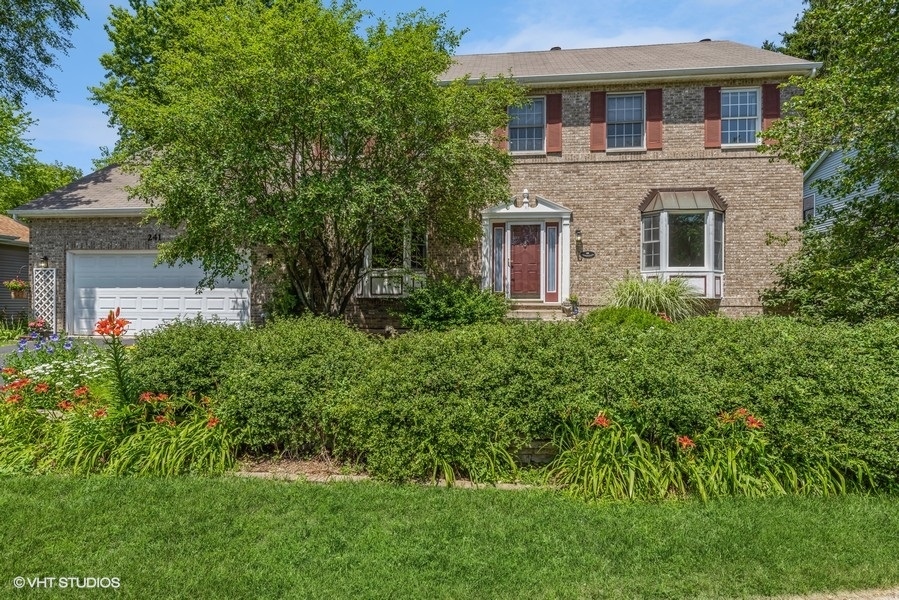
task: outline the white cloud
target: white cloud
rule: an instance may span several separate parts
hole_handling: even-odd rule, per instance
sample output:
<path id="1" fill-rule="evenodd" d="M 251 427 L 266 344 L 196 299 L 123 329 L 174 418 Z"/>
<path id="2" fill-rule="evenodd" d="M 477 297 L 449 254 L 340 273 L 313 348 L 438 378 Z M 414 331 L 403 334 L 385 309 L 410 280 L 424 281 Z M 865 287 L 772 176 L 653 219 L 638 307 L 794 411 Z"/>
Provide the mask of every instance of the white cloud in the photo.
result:
<path id="1" fill-rule="evenodd" d="M 35 146 L 44 150 L 55 144 L 62 143 L 94 148 L 114 145 L 117 138 L 115 130 L 108 127 L 108 119 L 99 106 L 54 102 L 48 102 L 31 105 L 27 108 L 37 123 L 29 132 L 29 137 L 33 138 Z"/>
<path id="2" fill-rule="evenodd" d="M 60 162 L 66 165 L 76 166 L 86 173 L 92 171 L 92 159 L 100 158 L 100 148 L 104 146 L 112 148 L 117 140 L 116 131 L 108 126 L 108 119 L 99 106 L 47 101 L 31 104 L 26 108 L 37 122 L 28 132 L 27 136 L 38 150 L 38 159 L 45 162 Z"/>

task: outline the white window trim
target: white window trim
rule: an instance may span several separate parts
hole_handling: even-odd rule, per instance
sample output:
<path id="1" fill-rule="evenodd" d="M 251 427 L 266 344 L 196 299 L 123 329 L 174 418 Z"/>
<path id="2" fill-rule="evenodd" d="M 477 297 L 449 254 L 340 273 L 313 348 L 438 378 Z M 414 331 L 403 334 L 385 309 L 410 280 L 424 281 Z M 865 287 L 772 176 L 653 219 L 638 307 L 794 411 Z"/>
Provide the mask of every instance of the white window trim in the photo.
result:
<path id="1" fill-rule="evenodd" d="M 726 218 L 723 222 L 722 233 L 722 261 L 721 269 L 714 269 L 715 214 L 721 214 L 724 219 L 724 212 L 712 209 L 700 210 L 665 210 L 649 212 L 640 214 L 640 250 L 639 263 L 643 279 L 660 279 L 664 281 L 672 278 L 681 277 L 696 282 L 702 281 L 705 298 L 720 298 L 723 294 L 723 282 L 726 265 Z M 704 265 L 700 267 L 677 267 L 669 265 L 669 214 L 705 214 Z M 643 243 L 644 239 L 643 217 L 659 214 L 659 267 L 643 268 Z"/>
<path id="2" fill-rule="evenodd" d="M 508 284 L 511 273 L 511 267 L 508 252 L 511 239 L 511 225 L 541 224 L 541 250 L 540 279 L 541 293 L 539 298 L 527 302 L 546 302 L 546 266 L 545 237 L 546 223 L 557 223 L 557 285 L 559 301 L 548 303 L 555 306 L 570 295 L 571 243 L 571 222 L 572 214 L 570 209 L 537 196 L 537 206 L 532 208 L 527 201 L 517 208 L 513 202 L 499 204 L 482 211 L 481 278 L 481 289 L 493 290 L 493 274 L 492 249 L 494 224 L 504 223 L 503 241 L 504 239 L 503 289 L 506 297 L 510 298 L 510 290 Z"/>
<path id="3" fill-rule="evenodd" d="M 646 131 L 647 127 L 646 112 L 646 97 L 645 92 L 627 92 L 607 93 L 606 98 L 606 153 L 644 151 L 646 150 Z M 641 96 L 642 108 L 642 125 L 641 146 L 635 146 L 610 148 L 609 144 L 609 125 L 611 124 L 608 113 L 609 109 L 609 99 L 615 97 L 621 97 L 623 96 Z"/>
<path id="4" fill-rule="evenodd" d="M 366 247 L 363 259 L 363 267 L 364 275 L 357 288 L 357 297 L 370 298 L 395 298 L 404 297 L 413 290 L 423 286 L 426 273 L 425 268 L 412 268 L 412 237 L 411 232 L 407 230 L 404 235 L 403 246 L 403 266 L 391 268 L 376 268 L 372 266 L 373 260 L 371 243 Z M 400 289 L 394 292 L 390 291 L 378 293 L 372 291 L 374 280 L 379 278 L 383 279 L 396 278 L 401 280 Z M 427 260 L 429 249 L 428 235 L 425 235 L 425 260 Z"/>
<path id="5" fill-rule="evenodd" d="M 817 195 L 814 191 L 804 195 L 803 198 L 803 211 L 802 218 L 804 223 L 815 218 L 817 213 Z M 808 209 L 806 207 L 806 199 L 810 199 L 811 201 Z M 808 216 L 805 215 L 807 210 L 811 210 Z"/>
<path id="6" fill-rule="evenodd" d="M 747 86 L 749 87 L 722 88 L 719 100 L 719 110 L 721 114 L 720 125 L 721 135 L 723 136 L 724 127 L 723 124 L 725 120 L 732 120 L 723 116 L 723 97 L 725 93 L 748 91 L 756 91 L 756 125 L 755 127 L 756 137 L 754 142 L 744 143 L 727 143 L 721 140 L 721 149 L 735 149 L 756 148 L 762 141 L 760 135 L 762 127 L 762 91 L 761 87 Z"/>
<path id="7" fill-rule="evenodd" d="M 510 155 L 521 156 L 546 156 L 547 141 L 546 136 L 547 132 L 546 115 L 546 95 L 539 95 L 535 96 L 529 96 L 525 99 L 529 102 L 536 99 L 541 99 L 543 102 L 542 119 L 543 135 L 542 150 L 512 151 L 512 140 L 511 131 L 513 127 L 511 119 L 507 128 L 507 136 L 509 151 Z"/>

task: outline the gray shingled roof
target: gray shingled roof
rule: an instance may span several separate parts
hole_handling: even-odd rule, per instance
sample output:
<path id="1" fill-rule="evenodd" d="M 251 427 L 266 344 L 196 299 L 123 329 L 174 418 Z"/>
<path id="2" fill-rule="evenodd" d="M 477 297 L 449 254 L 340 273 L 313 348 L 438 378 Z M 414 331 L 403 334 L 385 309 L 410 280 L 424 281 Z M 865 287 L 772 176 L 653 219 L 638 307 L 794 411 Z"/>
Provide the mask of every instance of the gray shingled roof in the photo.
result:
<path id="1" fill-rule="evenodd" d="M 700 42 L 621 47 L 464 55 L 456 55 L 456 64 L 444 73 L 441 79 L 446 82 L 469 74 L 474 80 L 483 76 L 489 78 L 510 74 L 523 83 L 536 84 L 623 81 L 637 79 L 674 79 L 678 78 L 723 77 L 742 74 L 767 75 L 809 74 L 821 64 L 729 41 L 706 41 Z"/>
<path id="2" fill-rule="evenodd" d="M 85 176 L 64 187 L 58 189 L 10 211 L 13 215 L 27 217 L 45 217 L 58 216 L 62 213 L 73 216 L 78 215 L 92 216 L 140 214 L 147 209 L 146 205 L 137 200 L 129 202 L 126 187 L 135 185 L 139 179 L 136 175 L 123 172 L 119 166 L 112 165 Z"/>

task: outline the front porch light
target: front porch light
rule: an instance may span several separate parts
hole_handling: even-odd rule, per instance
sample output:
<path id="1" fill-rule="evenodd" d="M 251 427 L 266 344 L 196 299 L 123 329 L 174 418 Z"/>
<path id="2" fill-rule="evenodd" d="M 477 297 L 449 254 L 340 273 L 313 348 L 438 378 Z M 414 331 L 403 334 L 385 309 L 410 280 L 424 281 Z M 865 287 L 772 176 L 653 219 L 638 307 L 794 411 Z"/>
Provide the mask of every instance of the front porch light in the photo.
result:
<path id="1" fill-rule="evenodd" d="M 43 269 L 48 268 L 49 261 L 47 256 L 43 256 L 39 261 L 38 266 Z"/>

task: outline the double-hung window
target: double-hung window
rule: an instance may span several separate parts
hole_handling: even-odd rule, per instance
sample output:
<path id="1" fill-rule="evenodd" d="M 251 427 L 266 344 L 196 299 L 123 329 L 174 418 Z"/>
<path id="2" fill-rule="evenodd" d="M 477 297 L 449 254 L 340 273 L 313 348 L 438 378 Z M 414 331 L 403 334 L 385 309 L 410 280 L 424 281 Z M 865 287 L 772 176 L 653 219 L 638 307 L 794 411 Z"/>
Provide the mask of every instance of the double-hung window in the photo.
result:
<path id="1" fill-rule="evenodd" d="M 607 149 L 630 148 L 642 149 L 645 145 L 644 138 L 644 126 L 645 118 L 643 93 L 635 94 L 608 94 L 606 98 Z"/>
<path id="2" fill-rule="evenodd" d="M 758 143 L 757 134 L 761 129 L 760 92 L 758 88 L 743 88 L 739 89 L 721 89 L 721 146 L 732 145 L 754 145 Z"/>
<path id="3" fill-rule="evenodd" d="M 509 124 L 509 152 L 545 152 L 545 142 L 546 106 L 544 97 L 535 97 L 529 99 L 528 103 L 522 106 L 509 108 L 510 119 Z"/>

